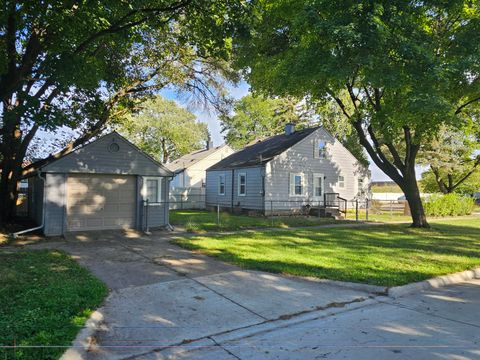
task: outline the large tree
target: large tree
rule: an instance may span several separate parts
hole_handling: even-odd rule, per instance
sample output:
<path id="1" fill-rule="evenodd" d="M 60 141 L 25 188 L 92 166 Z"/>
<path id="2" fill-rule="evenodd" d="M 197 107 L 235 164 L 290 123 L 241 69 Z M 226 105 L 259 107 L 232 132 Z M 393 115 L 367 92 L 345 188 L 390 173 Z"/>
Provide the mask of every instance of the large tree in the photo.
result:
<path id="1" fill-rule="evenodd" d="M 207 124 L 198 122 L 194 114 L 179 106 L 173 100 L 167 100 L 160 96 L 155 97 L 155 98 L 145 102 L 137 112 L 120 119 L 116 127 L 124 135 L 141 149 L 161 162 L 167 163 L 195 150 L 203 148 L 208 138 Z"/>
<path id="2" fill-rule="evenodd" d="M 241 149 L 253 140 L 278 134 L 283 132 L 284 128 L 287 123 L 293 123 L 299 128 L 306 127 L 311 119 L 308 115 L 304 104 L 293 98 L 269 98 L 262 96 L 254 96 L 249 94 L 235 102 L 232 114 L 223 114 L 220 118 L 222 131 L 225 135 L 226 142 L 235 149 Z"/>
<path id="3" fill-rule="evenodd" d="M 480 135 L 479 126 L 473 123 L 458 130 L 451 127 L 442 127 L 429 143 L 422 147 L 419 157 L 419 163 L 429 166 L 429 171 L 422 175 L 422 182 L 425 190 L 432 191 L 432 178 L 436 186 L 436 190 L 446 194 L 454 192 L 468 192 L 472 193 L 480 188 L 480 184 L 477 184 L 477 189 L 472 189 L 469 185 L 471 177 L 476 173 L 480 173 L 480 154 L 476 153 L 480 150 Z"/>
<path id="4" fill-rule="evenodd" d="M 416 179 L 415 166 L 420 147 L 443 125 L 459 126 L 465 122 L 465 113 L 480 100 L 480 10 L 478 1 L 415 1 L 393 0 L 348 1 L 312 0 L 258 0 L 253 2 L 256 15 L 250 17 L 242 34 L 236 37 L 237 65 L 245 70 L 245 75 L 254 90 L 280 96 L 305 97 L 314 101 L 332 98 L 355 129 L 360 142 L 376 165 L 401 187 L 409 203 L 414 227 L 428 227 Z M 349 107 L 340 95 L 348 92 Z"/>
<path id="5" fill-rule="evenodd" d="M 10 220 L 14 214 L 18 180 L 41 165 L 71 151 L 99 134 L 111 119 L 122 116 L 146 96 L 166 86 L 174 86 L 188 90 L 194 90 L 205 98 L 214 102 L 223 96 L 215 90 L 226 66 L 221 62 L 228 57 L 230 26 L 242 12 L 242 4 L 235 1 L 211 0 L 152 0 L 96 2 L 52 0 L 42 1 L 22 1 L 2 0 L 0 7 L 0 185 L 0 221 Z M 40 162 L 34 162 L 22 168 L 26 154 L 40 132 L 66 128 L 70 128 L 75 136 L 57 153 Z"/>

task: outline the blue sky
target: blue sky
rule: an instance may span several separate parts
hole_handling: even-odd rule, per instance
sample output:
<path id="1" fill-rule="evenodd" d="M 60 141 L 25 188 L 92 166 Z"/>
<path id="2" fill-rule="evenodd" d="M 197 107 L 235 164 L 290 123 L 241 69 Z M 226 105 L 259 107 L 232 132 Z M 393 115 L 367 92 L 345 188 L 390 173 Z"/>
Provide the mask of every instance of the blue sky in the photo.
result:
<path id="1" fill-rule="evenodd" d="M 180 96 L 173 90 L 168 89 L 161 91 L 161 95 L 171 100 L 175 100 L 179 105 L 187 108 L 196 115 L 199 120 L 207 124 L 215 146 L 223 144 L 224 140 L 221 130 L 220 123 L 217 116 L 214 112 L 194 107 L 187 102 L 184 97 Z M 249 84 L 243 81 L 236 86 L 228 86 L 229 94 L 236 99 L 239 99 L 249 93 Z M 390 179 L 375 165 L 371 161 L 370 169 L 372 173 L 372 180 L 377 181 L 389 181 Z M 420 167 L 417 170 L 417 178 L 421 174 Z"/>

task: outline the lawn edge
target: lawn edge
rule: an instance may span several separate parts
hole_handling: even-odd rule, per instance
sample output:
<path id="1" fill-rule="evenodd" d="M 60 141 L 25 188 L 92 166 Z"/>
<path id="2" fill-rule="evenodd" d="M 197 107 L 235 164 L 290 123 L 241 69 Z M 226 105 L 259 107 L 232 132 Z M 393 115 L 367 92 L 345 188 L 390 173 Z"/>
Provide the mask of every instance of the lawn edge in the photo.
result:
<path id="1" fill-rule="evenodd" d="M 407 285 L 396 286 L 388 288 L 387 293 L 389 297 L 395 299 L 407 295 L 425 290 L 428 290 L 443 287 L 450 285 L 461 283 L 469 280 L 476 279 L 480 279 L 480 266 L 472 269 L 445 275 L 439 276 L 433 278 L 418 282 L 406 284 Z"/>
<path id="2" fill-rule="evenodd" d="M 102 306 L 93 312 L 87 320 L 81 330 L 77 334 L 75 338 L 72 342 L 68 349 L 64 352 L 60 358 L 60 360 L 77 360 L 84 359 L 85 352 L 92 350 L 95 345 L 95 336 L 96 332 L 100 329 L 104 321 L 104 317 L 100 310 L 104 307 Z"/>

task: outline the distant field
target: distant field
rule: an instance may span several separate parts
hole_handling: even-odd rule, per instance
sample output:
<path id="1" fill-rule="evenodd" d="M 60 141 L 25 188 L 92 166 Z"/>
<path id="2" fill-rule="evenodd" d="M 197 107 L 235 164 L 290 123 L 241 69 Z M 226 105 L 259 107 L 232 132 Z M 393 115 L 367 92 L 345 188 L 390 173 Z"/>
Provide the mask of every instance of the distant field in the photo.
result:
<path id="1" fill-rule="evenodd" d="M 377 193 L 401 193 L 403 192 L 398 185 L 394 184 L 390 185 L 372 185 L 371 190 L 372 192 Z"/>

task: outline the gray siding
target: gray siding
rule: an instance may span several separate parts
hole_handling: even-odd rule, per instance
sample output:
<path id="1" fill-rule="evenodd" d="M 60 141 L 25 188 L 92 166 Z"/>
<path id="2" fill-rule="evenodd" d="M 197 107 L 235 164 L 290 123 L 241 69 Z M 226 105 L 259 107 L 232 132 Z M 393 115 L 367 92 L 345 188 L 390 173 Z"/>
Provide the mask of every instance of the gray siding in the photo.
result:
<path id="1" fill-rule="evenodd" d="M 240 168 L 234 170 L 234 191 L 233 202 L 234 206 L 243 209 L 259 210 L 264 211 L 263 184 L 264 166 L 260 167 Z M 239 196 L 238 187 L 239 174 L 242 173 L 246 174 L 246 192 L 245 196 Z"/>
<path id="2" fill-rule="evenodd" d="M 207 171 L 206 190 L 206 200 L 207 206 L 215 206 L 218 204 L 222 207 L 232 207 L 242 209 L 259 210 L 264 211 L 263 188 L 264 167 L 249 167 L 247 168 L 239 168 L 232 170 L 219 171 L 217 170 Z M 246 174 L 246 192 L 245 196 L 239 195 L 238 186 L 239 174 Z M 218 195 L 219 174 L 225 174 L 226 182 L 226 188 L 225 195 Z M 233 185 L 233 194 L 232 192 Z"/>
<path id="3" fill-rule="evenodd" d="M 219 205 L 225 208 L 230 208 L 232 205 L 232 171 L 230 170 L 220 171 L 207 171 L 206 178 L 206 206 L 209 207 Z M 225 177 L 225 195 L 219 195 L 218 192 L 219 175 L 224 173 Z"/>
<path id="4" fill-rule="evenodd" d="M 37 177 L 31 177 L 28 181 L 28 206 L 29 218 L 31 219 L 38 225 L 42 224 L 43 210 L 43 202 L 44 186 L 43 181 Z"/>
<path id="5" fill-rule="evenodd" d="M 312 134 L 272 160 L 266 166 L 266 210 L 270 208 L 270 201 L 274 202 L 274 206 L 282 207 L 290 203 L 299 207 L 303 204 L 323 200 L 314 196 L 314 189 L 313 180 L 314 174 L 324 174 L 324 192 L 336 192 L 342 197 L 352 201 L 358 194 L 358 178 L 362 177 L 368 182 L 368 172 L 348 150 L 337 140 L 321 128 Z M 290 173 L 303 173 L 305 183 L 305 193 L 301 196 L 290 196 Z M 325 141 L 327 145 L 327 153 L 325 158 L 314 157 L 317 141 Z M 338 176 L 343 176 L 345 180 L 345 185 L 342 189 L 338 183 Z"/>
<path id="6" fill-rule="evenodd" d="M 58 173 L 72 172 L 81 173 L 93 173 L 116 174 L 134 175 L 157 176 L 171 176 L 171 172 L 150 158 L 116 133 L 111 133 L 75 151 L 44 167 L 42 171 Z M 113 142 L 117 143 L 120 149 L 116 152 L 112 152 L 109 147 Z"/>
<path id="7" fill-rule="evenodd" d="M 44 234 L 48 236 L 63 235 L 65 228 L 65 202 L 66 174 L 46 174 L 45 191 L 46 191 L 44 208 L 45 214 Z"/>

